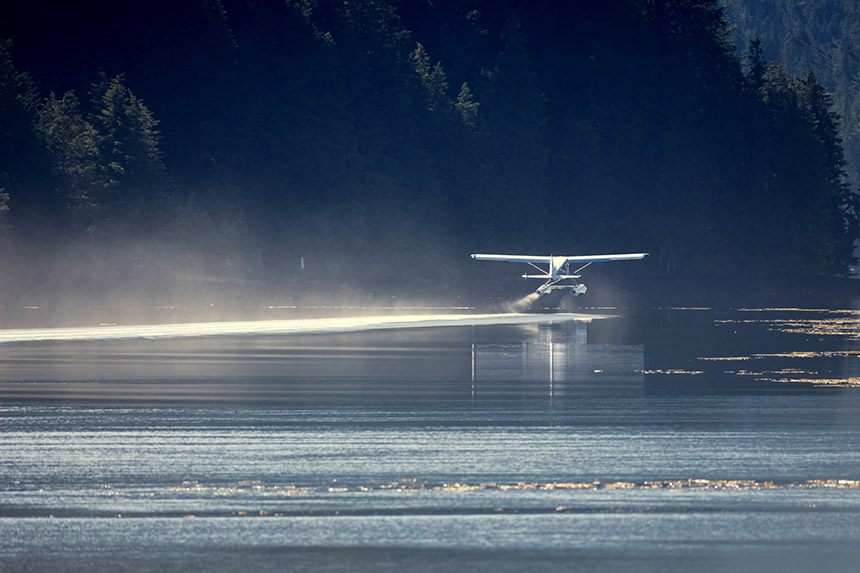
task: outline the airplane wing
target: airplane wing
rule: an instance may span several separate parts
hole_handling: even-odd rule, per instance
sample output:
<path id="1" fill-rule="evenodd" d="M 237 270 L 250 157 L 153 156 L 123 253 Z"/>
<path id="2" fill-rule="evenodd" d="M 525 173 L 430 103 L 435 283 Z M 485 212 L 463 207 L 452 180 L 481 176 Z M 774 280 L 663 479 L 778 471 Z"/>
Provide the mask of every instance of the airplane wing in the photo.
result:
<path id="1" fill-rule="evenodd" d="M 552 257 L 548 256 L 516 255 L 484 254 L 472 254 L 471 257 L 476 260 L 487 260 L 509 262 L 536 263 L 549 263 Z"/>
<path id="2" fill-rule="evenodd" d="M 561 260 L 572 263 L 606 262 L 613 261 L 642 259 L 648 256 L 648 253 L 633 253 L 629 254 L 584 255 L 578 256 L 545 256 L 523 255 L 483 254 L 472 254 L 471 257 L 476 260 L 487 260 L 509 262 L 534 263 L 549 263 L 553 261 L 557 263 Z"/>
<path id="3" fill-rule="evenodd" d="M 648 256 L 648 253 L 631 253 L 629 254 L 618 254 L 596 255 L 572 256 L 564 257 L 568 263 L 610 262 L 608 261 L 634 260 L 643 259 Z"/>

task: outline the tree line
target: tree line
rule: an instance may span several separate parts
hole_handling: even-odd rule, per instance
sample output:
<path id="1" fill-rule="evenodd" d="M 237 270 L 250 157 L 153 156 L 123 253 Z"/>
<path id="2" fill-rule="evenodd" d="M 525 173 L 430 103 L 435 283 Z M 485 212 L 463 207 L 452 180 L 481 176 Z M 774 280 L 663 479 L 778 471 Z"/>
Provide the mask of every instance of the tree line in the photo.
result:
<path id="1" fill-rule="evenodd" d="M 466 254 L 477 251 L 570 252 L 651 251 L 650 264 L 609 272 L 704 276 L 740 273 L 753 276 L 836 275 L 847 273 L 860 227 L 833 100 L 812 72 L 796 77 L 766 59 L 761 42 L 752 41 L 741 56 L 735 53 L 724 8 L 710 0 L 610 0 L 600 3 L 559 3 L 547 1 L 246 0 L 87 2 L 66 12 L 45 11 L 39 1 L 8 18 L 0 51 L 0 201 L 5 263 L 26 263 L 13 280 L 97 291 L 104 282 L 81 270 L 96 265 L 101 279 L 141 280 L 130 260 L 143 260 L 149 280 L 226 281 L 237 284 L 278 285 L 302 278 L 375 290 L 468 284 L 476 273 Z"/>
<path id="2" fill-rule="evenodd" d="M 840 133 L 849 163 L 848 168 L 850 179 L 856 183 L 860 180 L 860 98 L 857 93 L 860 77 L 860 5 L 852 0 L 833 0 L 825 2 L 794 2 L 787 0 L 732 0 L 727 16 L 734 22 L 736 42 L 743 47 L 755 40 L 760 41 L 766 58 L 784 64 L 788 73 L 803 77 L 808 70 L 814 70 L 822 84 L 832 93 L 834 110 L 842 117 Z"/>

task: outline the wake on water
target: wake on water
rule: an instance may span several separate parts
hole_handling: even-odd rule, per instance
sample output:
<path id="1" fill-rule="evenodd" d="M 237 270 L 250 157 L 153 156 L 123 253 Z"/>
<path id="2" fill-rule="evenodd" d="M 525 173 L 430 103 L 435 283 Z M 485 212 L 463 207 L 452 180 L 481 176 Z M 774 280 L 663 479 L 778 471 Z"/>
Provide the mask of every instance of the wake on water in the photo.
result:
<path id="1" fill-rule="evenodd" d="M 306 319 L 221 322 L 112 326 L 20 329 L 0 330 L 0 344 L 51 341 L 99 341 L 201 337 L 218 336 L 283 335 L 353 332 L 386 329 L 426 328 L 430 327 L 517 324 L 532 324 L 578 320 L 589 321 L 602 316 L 569 313 L 549 314 L 523 314 L 514 312 L 499 314 L 374 316 Z M 533 293 L 514 303 L 532 304 L 526 300 L 537 294 Z"/>

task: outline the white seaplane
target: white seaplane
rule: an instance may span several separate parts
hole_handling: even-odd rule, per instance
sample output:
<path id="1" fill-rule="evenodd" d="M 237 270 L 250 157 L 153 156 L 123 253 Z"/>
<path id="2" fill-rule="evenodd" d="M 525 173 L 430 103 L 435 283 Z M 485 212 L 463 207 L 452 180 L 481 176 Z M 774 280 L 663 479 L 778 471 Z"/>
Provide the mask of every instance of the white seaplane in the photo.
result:
<path id="1" fill-rule="evenodd" d="M 545 296 L 556 290 L 568 290 L 575 297 L 586 293 L 587 289 L 586 285 L 578 282 L 580 272 L 593 263 L 627 260 L 637 260 L 646 258 L 649 253 L 632 253 L 630 254 L 619 254 L 572 256 L 541 256 L 490 254 L 472 254 L 471 257 L 476 260 L 515 262 L 529 264 L 542 274 L 523 274 L 522 277 L 526 279 L 545 279 L 544 283 L 535 290 L 539 296 Z M 569 269 L 569 264 L 583 264 L 571 274 Z M 540 268 L 537 264 L 547 264 L 547 269 Z"/>

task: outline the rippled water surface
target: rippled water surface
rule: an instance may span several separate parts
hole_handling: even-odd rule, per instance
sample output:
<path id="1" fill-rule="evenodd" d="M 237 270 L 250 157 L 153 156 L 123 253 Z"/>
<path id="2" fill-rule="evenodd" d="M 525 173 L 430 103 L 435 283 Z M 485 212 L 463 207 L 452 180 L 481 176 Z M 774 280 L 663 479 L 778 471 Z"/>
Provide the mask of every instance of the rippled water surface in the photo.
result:
<path id="1" fill-rule="evenodd" d="M 860 314 L 847 310 L 755 309 L 672 309 L 585 320 L 570 316 L 464 322 L 396 324 L 288 331 L 199 325 L 200 331 L 147 339 L 86 332 L 60 340 L 19 338 L 0 345 L 0 571 L 110 570 L 459 570 L 790 571 L 856 571 L 860 551 Z"/>

